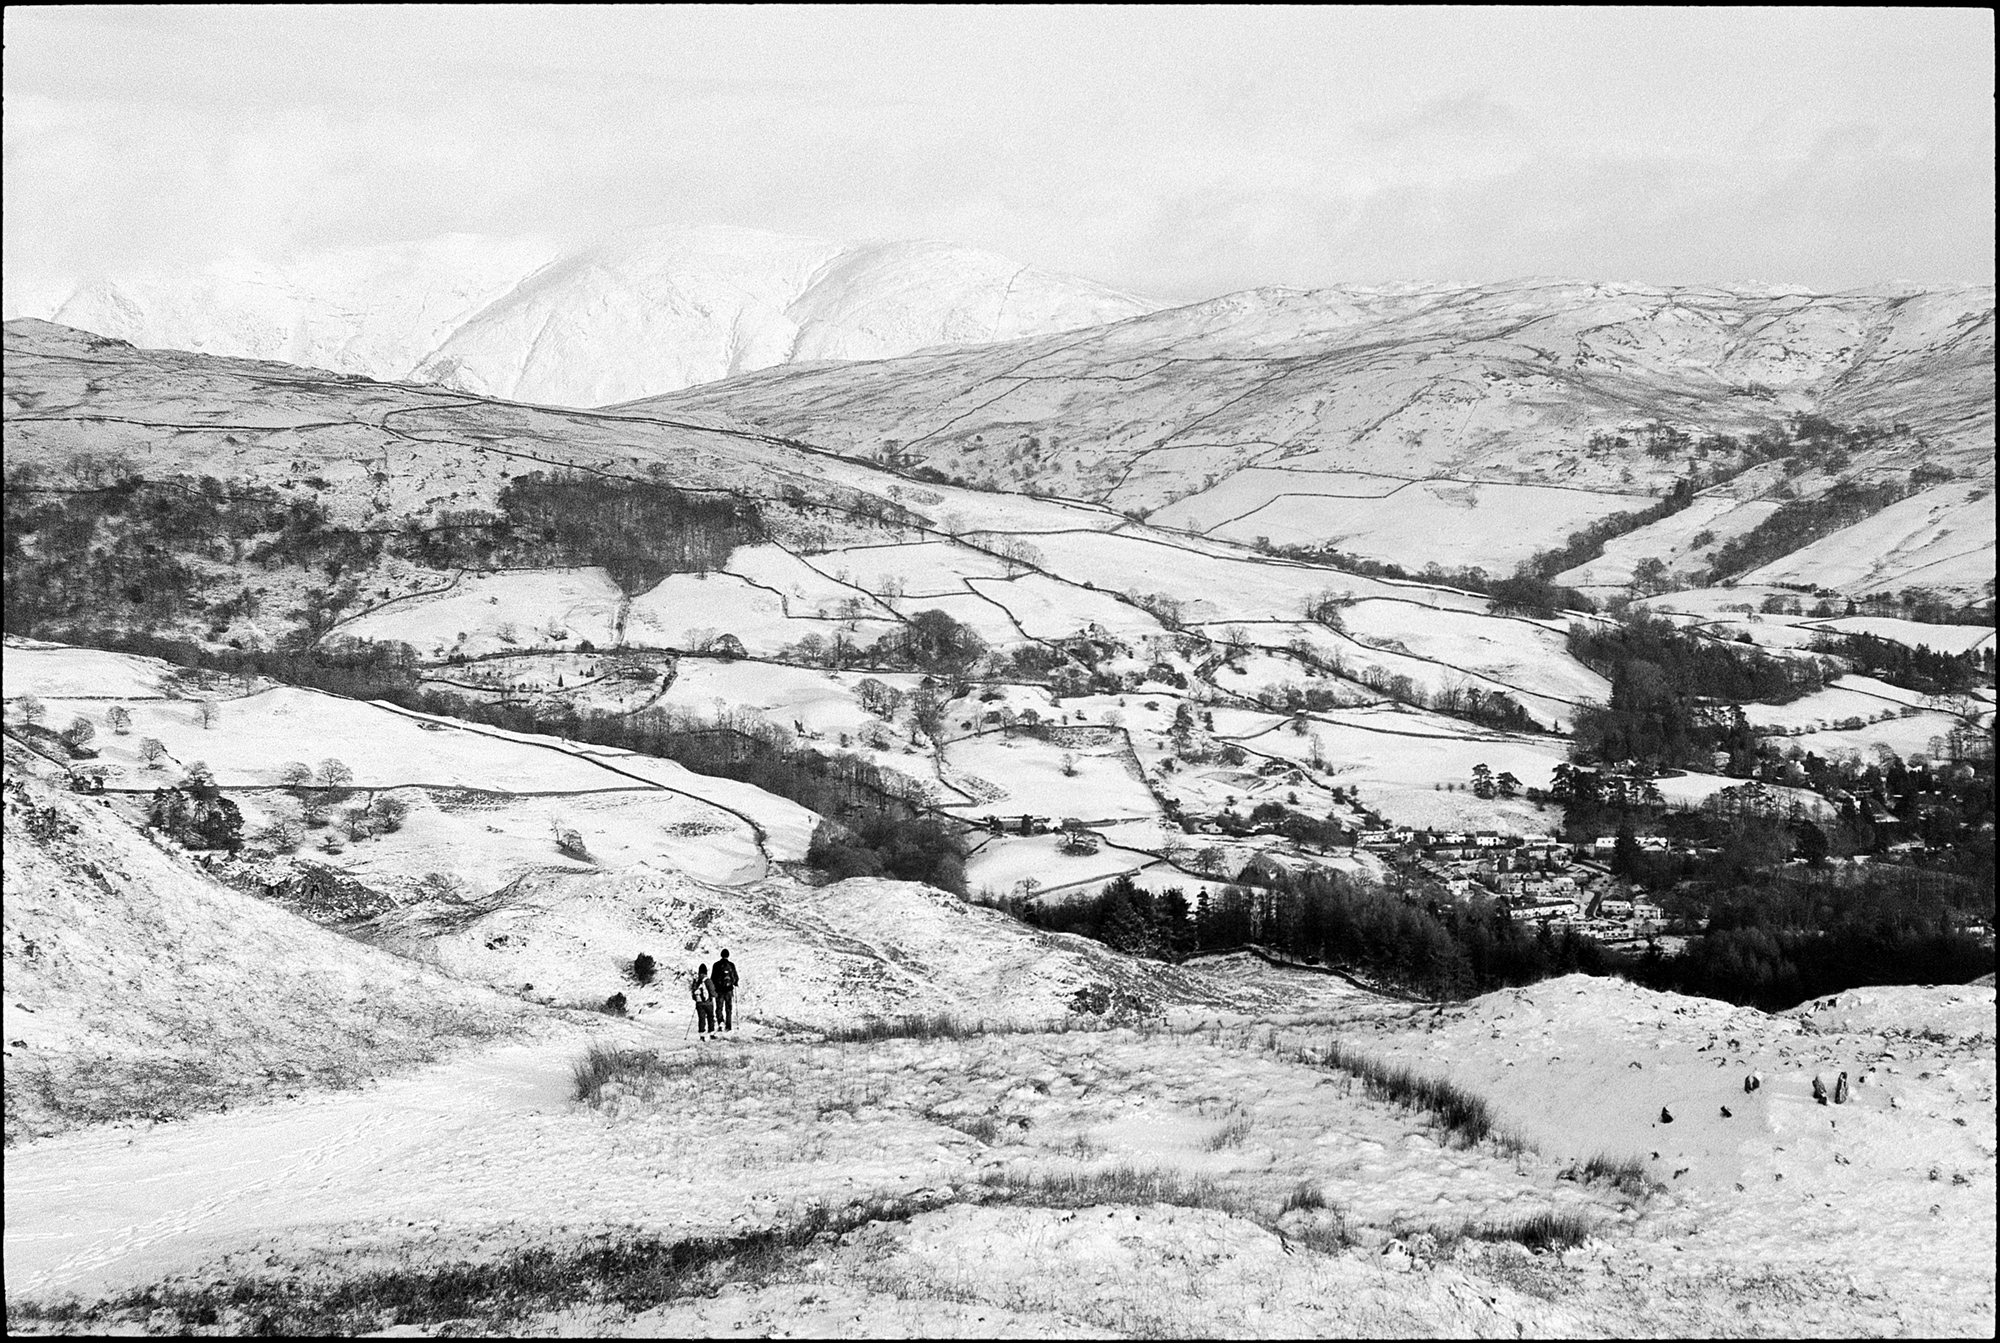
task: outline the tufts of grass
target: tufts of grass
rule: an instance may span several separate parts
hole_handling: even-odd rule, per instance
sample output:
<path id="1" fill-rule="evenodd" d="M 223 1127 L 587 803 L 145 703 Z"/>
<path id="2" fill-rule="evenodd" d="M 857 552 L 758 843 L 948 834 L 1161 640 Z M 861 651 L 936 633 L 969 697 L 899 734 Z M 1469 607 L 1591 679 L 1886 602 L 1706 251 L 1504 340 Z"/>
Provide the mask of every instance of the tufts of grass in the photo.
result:
<path id="1" fill-rule="evenodd" d="M 1334 1256 L 1358 1242 L 1349 1226 L 1344 1209 L 1330 1208 L 1328 1213 L 1301 1226 L 1288 1238 L 1314 1252 Z"/>
<path id="2" fill-rule="evenodd" d="M 1187 1178 L 1169 1170 L 1121 1164 L 1103 1168 L 1037 1172 L 1013 1170 L 987 1172 L 981 1179 L 986 1189 L 1002 1197 L 1042 1206 L 1073 1208 L 1105 1204 L 1144 1205 L 1156 1204 L 1221 1211 L 1233 1215 L 1247 1215 L 1250 1209 L 1221 1183 L 1210 1178 Z"/>
<path id="3" fill-rule="evenodd" d="M 1103 1154 L 1104 1148 L 1086 1132 L 1079 1131 L 1066 1143 L 1060 1144 L 1054 1148 L 1058 1155 L 1081 1161 L 1087 1161 Z"/>
<path id="4" fill-rule="evenodd" d="M 1214 1152 L 1241 1145 L 1252 1130 L 1253 1122 L 1250 1115 L 1240 1111 L 1205 1137 L 1203 1144 L 1204 1150 Z"/>
<path id="5" fill-rule="evenodd" d="M 142 1324 L 147 1331 L 354 1336 L 396 1327 L 427 1329 L 449 1322 L 476 1333 L 497 1332 L 532 1315 L 588 1300 L 639 1311 L 679 1297 L 712 1291 L 723 1282 L 767 1281 L 790 1265 L 817 1237 L 842 1234 L 875 1220 L 905 1220 L 931 1204 L 862 1203 L 838 1213 L 813 1204 L 791 1225 L 723 1237 L 670 1240 L 640 1234 L 562 1246 L 524 1248 L 488 1261 L 415 1264 L 362 1272 L 319 1284 L 292 1274 L 207 1281 L 181 1280 L 133 1291 L 87 1306 L 73 1301 L 8 1300 L 7 1330 L 49 1324 L 95 1332 Z"/>
<path id="6" fill-rule="evenodd" d="M 1494 1126 L 1490 1108 L 1483 1099 L 1443 1079 L 1425 1077 L 1408 1068 L 1388 1065 L 1360 1054 L 1333 1039 L 1318 1051 L 1300 1055 L 1308 1062 L 1349 1073 L 1361 1079 L 1369 1094 L 1428 1114 L 1436 1123 L 1469 1145 L 1494 1135 Z M 1509 1134 L 1508 1139 L 1526 1149 L 1525 1140 Z"/>
<path id="7" fill-rule="evenodd" d="M 942 1013 L 888 1018 L 868 1018 L 854 1025 L 830 1027 L 823 1032 L 825 1040 L 830 1043 L 869 1043 L 892 1039 L 938 1039 L 961 1040 L 988 1034 L 990 1029 L 984 1020 L 969 1020 Z"/>
<path id="8" fill-rule="evenodd" d="M 1493 1223 L 1466 1222 L 1457 1233 L 1467 1239 L 1486 1241 L 1514 1241 L 1534 1251 L 1566 1249 L 1584 1243 L 1592 1233 L 1591 1221 L 1579 1211 L 1545 1211 L 1508 1221 Z"/>
<path id="9" fill-rule="evenodd" d="M 926 1116 L 936 1122 L 965 1134 L 989 1146 L 997 1144 L 1000 1140 L 1002 1132 L 1000 1123 L 991 1115 L 960 1116 L 932 1113 Z"/>
<path id="10" fill-rule="evenodd" d="M 1310 1181 L 1300 1181 L 1289 1193 L 1280 1209 L 1280 1216 L 1295 1210 L 1317 1210 L 1329 1206 L 1320 1186 Z"/>
<path id="11" fill-rule="evenodd" d="M 1571 1175 L 1586 1184 L 1600 1182 L 1613 1186 L 1633 1199 L 1643 1199 L 1649 1196 L 1654 1188 L 1646 1176 L 1644 1159 L 1631 1156 L 1620 1158 L 1601 1153 L 1591 1157 Z"/>
<path id="12" fill-rule="evenodd" d="M 688 1075 L 699 1069 L 747 1065 L 744 1057 L 697 1053 L 662 1055 L 656 1051 L 626 1048 L 594 1043 L 571 1067 L 573 1099 L 595 1107 L 602 1103 L 604 1087 L 613 1082 L 630 1087 L 642 1087 L 649 1082 Z"/>
<path id="13" fill-rule="evenodd" d="M 962 1040 L 990 1036 L 1015 1035 L 1061 1035 L 1111 1029 L 1065 1016 L 1045 1021 L 988 1020 L 984 1018 L 965 1018 L 946 1013 L 932 1013 L 883 1018 L 869 1017 L 853 1025 L 829 1027 L 820 1033 L 826 1043 L 869 1043 L 891 1039 Z"/>

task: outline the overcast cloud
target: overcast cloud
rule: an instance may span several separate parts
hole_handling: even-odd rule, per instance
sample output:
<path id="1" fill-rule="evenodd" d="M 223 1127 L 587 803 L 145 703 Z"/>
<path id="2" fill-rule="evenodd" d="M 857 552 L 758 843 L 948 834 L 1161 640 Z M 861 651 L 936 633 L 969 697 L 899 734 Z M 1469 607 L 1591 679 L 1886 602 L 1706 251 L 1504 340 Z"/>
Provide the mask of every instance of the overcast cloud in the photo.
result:
<path id="1" fill-rule="evenodd" d="M 9 315 L 85 274 L 251 253 L 393 241 L 455 231 L 593 236 L 627 226 L 715 222 L 840 238 L 941 237 L 1171 300 L 1253 286 L 1556 275 L 1673 283 L 1766 281 L 1833 289 L 1896 281 L 1992 283 L 1994 267 L 1993 13 L 1983 10 L 1615 10 L 503 8 L 10 8 L 5 12 L 4 258 Z"/>

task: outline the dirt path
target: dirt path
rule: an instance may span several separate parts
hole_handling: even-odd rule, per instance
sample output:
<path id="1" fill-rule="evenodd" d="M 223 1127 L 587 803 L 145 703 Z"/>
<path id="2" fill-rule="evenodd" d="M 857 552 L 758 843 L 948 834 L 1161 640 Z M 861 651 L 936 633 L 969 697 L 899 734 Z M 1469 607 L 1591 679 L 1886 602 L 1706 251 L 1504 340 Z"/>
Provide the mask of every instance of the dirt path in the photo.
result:
<path id="1" fill-rule="evenodd" d="M 322 1094 L 149 1128 L 112 1127 L 59 1137 L 8 1151 L 5 1161 L 5 1280 L 7 1295 L 56 1295 L 151 1280 L 202 1261 L 211 1249 L 289 1227 L 388 1217 L 422 1218 L 434 1203 L 479 1197 L 484 1152 L 531 1139 L 540 1119 L 567 1106 L 568 1064 L 587 1039 L 583 1027 L 562 1025 L 535 1042 L 466 1053 L 439 1065 L 354 1092 Z"/>

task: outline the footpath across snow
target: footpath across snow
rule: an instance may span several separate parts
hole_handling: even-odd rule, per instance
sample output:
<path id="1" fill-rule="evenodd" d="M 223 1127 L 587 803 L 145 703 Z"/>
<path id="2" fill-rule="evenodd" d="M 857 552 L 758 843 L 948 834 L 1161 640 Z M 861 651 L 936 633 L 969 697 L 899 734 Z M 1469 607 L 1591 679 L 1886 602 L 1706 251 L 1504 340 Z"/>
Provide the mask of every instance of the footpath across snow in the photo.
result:
<path id="1" fill-rule="evenodd" d="M 1574 976 L 1441 1009 L 1353 996 L 1269 1027 L 1222 1024 L 820 1043 L 752 1030 L 716 1043 L 683 1043 L 669 1021 L 577 1028 L 453 1060 L 357 1094 L 302 1099 L 140 1132 L 102 1131 L 43 1141 L 8 1154 L 9 1301 L 95 1294 L 147 1282 L 282 1281 L 309 1296 L 375 1268 L 507 1263 L 512 1255 L 780 1229 L 819 1208 L 848 1211 L 854 1229 L 678 1300 L 549 1302 L 508 1326 L 538 1333 L 677 1335 L 808 1330 L 859 1336 L 1212 1334 L 1245 1335 L 1990 1335 L 1993 1321 L 1993 1043 L 1974 1014 L 1992 989 L 1901 989 L 1863 1003 L 1873 1022 L 1829 1008 L 1774 1016 Z M 1448 1077 L 1491 1100 L 1497 1122 L 1531 1144 L 1454 1143 L 1425 1120 L 1294 1054 L 1335 1038 L 1364 1055 Z M 1583 1243 L 1545 1253 L 1459 1235 L 1543 1212 L 1581 1219 Z M 1640 1156 L 1657 1188 L 1649 1195 L 1575 1176 L 1599 1152 Z M 590 1042 L 635 1051 L 580 1103 L 568 1069 Z M 1845 1105 L 1818 1107 L 1804 1088 L 1846 1070 L 1854 1091 Z M 1159 1195 L 1093 1197 L 1116 1188 L 1133 1171 Z"/>

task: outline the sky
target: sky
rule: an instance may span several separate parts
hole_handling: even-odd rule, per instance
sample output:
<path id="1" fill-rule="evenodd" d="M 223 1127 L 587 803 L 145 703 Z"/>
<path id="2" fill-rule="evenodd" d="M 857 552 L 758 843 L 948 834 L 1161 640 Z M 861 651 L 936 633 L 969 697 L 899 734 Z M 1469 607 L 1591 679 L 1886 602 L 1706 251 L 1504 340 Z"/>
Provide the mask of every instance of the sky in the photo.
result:
<path id="1" fill-rule="evenodd" d="M 717 223 L 845 240 L 936 237 L 1169 301 L 1245 288 L 1553 276 L 1660 283 L 1785 283 L 1830 290 L 1893 282 L 1994 282 L 1994 14 L 1982 10 L 1203 7 L 7 7 L 4 38 L 4 272 L 7 315 L 29 310 L 86 276 L 469 232 L 587 239 L 631 227 Z"/>

